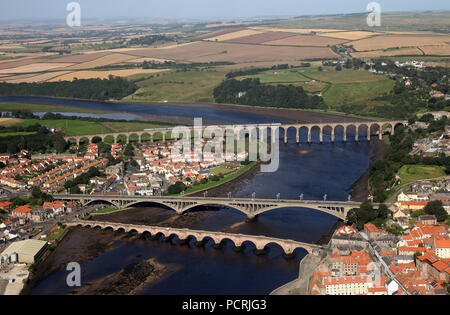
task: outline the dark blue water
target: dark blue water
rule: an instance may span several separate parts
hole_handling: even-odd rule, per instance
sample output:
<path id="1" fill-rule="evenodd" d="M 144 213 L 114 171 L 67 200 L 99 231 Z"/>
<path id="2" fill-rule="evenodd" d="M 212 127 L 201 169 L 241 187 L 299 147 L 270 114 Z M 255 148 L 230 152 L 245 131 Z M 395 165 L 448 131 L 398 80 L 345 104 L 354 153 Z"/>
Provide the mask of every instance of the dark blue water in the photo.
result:
<path id="1" fill-rule="evenodd" d="M 180 266 L 180 270 L 145 289 L 144 294 L 267 294 L 280 285 L 294 279 L 298 274 L 298 263 L 305 254 L 304 250 L 296 250 L 296 259 L 290 260 L 283 259 L 281 248 L 273 247 L 266 256 L 255 256 L 250 247 L 243 253 L 236 253 L 231 250 L 231 245 L 221 250 L 174 245 L 152 241 L 139 241 L 129 242 L 118 241 L 115 247 L 104 254 L 82 265 L 83 275 L 86 281 L 92 281 L 110 273 L 119 271 L 131 262 L 142 259 L 135 256 L 154 257 L 162 263 L 174 264 Z M 359 178 L 368 167 L 374 146 L 361 136 L 359 144 L 351 141 L 345 144 L 341 142 L 342 136 L 337 135 L 335 144 L 331 144 L 328 136 L 324 136 L 324 144 L 305 145 L 307 135 L 301 134 L 301 145 L 295 144 L 295 134 L 288 133 L 289 144 L 280 143 L 280 166 L 277 172 L 258 174 L 233 189 L 232 194 L 237 197 L 250 197 L 254 191 L 257 198 L 274 198 L 278 192 L 283 199 L 298 199 L 303 192 L 305 199 L 321 200 L 326 193 L 329 200 L 347 200 L 350 186 Z M 297 208 L 286 208 L 268 212 L 259 216 L 256 222 L 246 223 L 244 214 L 232 209 L 223 209 L 192 226 L 193 229 L 215 230 L 232 228 L 235 233 L 255 234 L 286 238 L 307 242 L 315 242 L 330 231 L 337 221 L 335 217 L 309 209 Z M 221 121 L 232 124 L 274 122 L 272 118 L 257 115 L 210 109 L 187 104 L 181 106 L 159 105 L 111 104 L 107 103 L 37 98 L 0 98 L 0 101 L 40 102 L 40 103 L 158 115 L 192 117 L 201 117 L 206 120 Z M 64 293 L 70 291 L 65 285 L 66 271 L 61 271 L 46 279 L 35 289 L 35 293 Z M 161 209 L 148 208 L 146 215 L 150 217 L 161 214 Z M 318 142 L 318 134 L 313 134 L 313 141 Z M 226 196 L 229 191 L 221 191 L 219 195 Z"/>
<path id="2" fill-rule="evenodd" d="M 72 100 L 36 97 L 19 97 L 12 96 L 8 97 L 0 97 L 0 102 L 21 102 L 52 105 L 67 106 L 100 110 L 126 112 L 140 114 L 148 114 L 164 116 L 190 117 L 195 118 L 200 117 L 204 120 L 215 121 L 232 124 L 261 123 L 273 123 L 274 119 L 259 115 L 248 113 L 244 113 L 233 111 L 227 111 L 210 108 L 206 106 L 197 106 L 194 104 L 177 104 L 176 106 L 168 104 L 161 104 L 147 105 L 128 103 L 111 103 L 92 101 Z"/>

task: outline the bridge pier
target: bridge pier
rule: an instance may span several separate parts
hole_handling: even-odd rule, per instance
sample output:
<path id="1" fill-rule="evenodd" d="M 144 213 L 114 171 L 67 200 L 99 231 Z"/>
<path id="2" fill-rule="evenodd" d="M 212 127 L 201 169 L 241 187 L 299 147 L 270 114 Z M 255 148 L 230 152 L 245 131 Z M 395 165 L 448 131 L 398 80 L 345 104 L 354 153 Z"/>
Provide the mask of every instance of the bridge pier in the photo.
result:
<path id="1" fill-rule="evenodd" d="M 222 249 L 224 245 L 223 242 L 218 242 L 220 243 L 215 243 L 211 246 L 215 249 Z"/>
<path id="2" fill-rule="evenodd" d="M 252 223 L 257 221 L 258 217 L 258 215 L 256 215 L 248 214 L 247 217 L 246 222 L 248 223 Z"/>
<path id="3" fill-rule="evenodd" d="M 283 255 L 284 258 L 288 260 L 294 259 L 295 255 L 293 252 L 288 253 L 284 252 Z"/>
<path id="4" fill-rule="evenodd" d="M 255 250 L 254 248 L 254 254 L 257 256 L 261 256 L 267 254 L 268 250 L 265 248 L 260 249 L 256 248 Z"/>

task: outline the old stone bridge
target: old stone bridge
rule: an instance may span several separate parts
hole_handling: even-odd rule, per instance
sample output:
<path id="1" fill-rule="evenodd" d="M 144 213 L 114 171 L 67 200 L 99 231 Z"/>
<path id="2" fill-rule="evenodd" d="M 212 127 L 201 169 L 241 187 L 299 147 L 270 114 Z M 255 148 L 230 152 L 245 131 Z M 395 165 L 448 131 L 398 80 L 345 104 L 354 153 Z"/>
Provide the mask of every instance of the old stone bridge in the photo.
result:
<path id="1" fill-rule="evenodd" d="M 360 135 L 365 135 L 369 142 L 372 136 L 375 135 L 381 139 L 384 133 L 394 134 L 396 126 L 401 125 L 407 125 L 407 121 L 358 121 L 351 122 L 296 124 L 264 124 L 215 126 L 225 133 L 231 131 L 237 138 L 245 132 L 251 133 L 266 130 L 273 130 L 278 129 L 286 144 L 288 141 L 288 133 L 291 129 L 295 131 L 296 142 L 300 144 L 300 134 L 304 132 L 307 136 L 307 143 L 312 143 L 312 132 L 317 131 L 319 135 L 319 142 L 323 144 L 324 134 L 330 134 L 331 138 L 331 142 L 335 142 L 336 135 L 342 135 L 343 141 L 346 143 L 350 133 L 354 137 L 355 141 L 359 141 Z M 127 143 L 132 141 L 139 142 L 147 141 L 154 142 L 156 138 L 164 142 L 167 139 L 178 138 L 180 135 L 172 135 L 173 128 L 157 128 L 153 129 L 148 129 L 141 131 L 108 133 L 104 134 L 71 136 L 65 137 L 65 140 L 74 143 L 78 145 L 83 142 L 87 142 L 91 143 L 96 136 L 104 142 L 107 137 L 113 142 L 121 139 Z M 207 126 L 195 130 L 202 131 L 202 135 Z"/>
<path id="2" fill-rule="evenodd" d="M 143 196 L 111 195 L 60 195 L 54 194 L 53 197 L 58 200 L 73 201 L 81 202 L 81 205 L 86 206 L 94 202 L 99 202 L 108 203 L 118 208 L 127 208 L 145 203 L 152 203 L 170 208 L 180 214 L 199 206 L 215 206 L 230 207 L 244 213 L 250 220 L 260 214 L 277 209 L 294 207 L 297 208 L 307 208 L 327 213 L 340 219 L 345 220 L 349 210 L 360 207 L 360 203 L 356 202 L 330 201 L 285 200 L 281 199 L 277 199 L 227 198 L 177 197 Z M 378 204 L 373 204 L 376 209 Z"/>
<path id="3" fill-rule="evenodd" d="M 94 228 L 109 229 L 116 231 L 133 232 L 158 238 L 170 239 L 177 236 L 181 243 L 194 239 L 201 244 L 205 244 L 208 240 L 212 239 L 216 245 L 220 245 L 225 240 L 231 240 L 237 248 L 242 248 L 245 242 L 250 242 L 254 244 L 257 250 L 261 252 L 270 244 L 276 244 L 280 246 L 286 255 L 293 255 L 295 249 L 300 248 L 304 249 L 311 254 L 314 248 L 323 248 L 322 246 L 285 239 L 281 239 L 267 236 L 252 235 L 236 234 L 223 232 L 196 230 L 153 226 L 135 225 L 119 223 L 92 221 L 76 221 L 67 224 L 67 226 L 77 226 Z"/>

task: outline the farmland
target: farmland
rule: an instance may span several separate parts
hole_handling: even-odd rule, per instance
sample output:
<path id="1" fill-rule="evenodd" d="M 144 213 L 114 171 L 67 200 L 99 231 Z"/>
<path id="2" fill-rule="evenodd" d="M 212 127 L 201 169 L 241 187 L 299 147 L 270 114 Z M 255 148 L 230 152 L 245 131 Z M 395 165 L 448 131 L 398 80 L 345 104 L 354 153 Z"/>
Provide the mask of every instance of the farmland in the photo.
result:
<path id="1" fill-rule="evenodd" d="M 104 98 L 135 102 L 214 103 L 213 91 L 226 77 L 227 71 L 255 68 L 268 68 L 281 64 L 289 65 L 287 69 L 240 76 L 238 80 L 249 78 L 259 78 L 262 84 L 291 84 L 302 87 L 310 95 L 315 94 L 323 97 L 329 110 L 338 111 L 344 106 L 355 106 L 368 110 L 380 102 L 376 99 L 392 91 L 394 81 L 383 75 L 376 75 L 363 70 L 344 69 L 340 71 L 322 64 L 323 60 L 333 61 L 338 59 L 387 57 L 392 58 L 418 58 L 425 61 L 433 61 L 435 65 L 448 65 L 449 48 L 448 23 L 449 14 L 444 12 L 428 12 L 419 14 L 387 13 L 382 17 L 390 28 L 368 28 L 365 22 L 365 15 L 306 17 L 286 19 L 273 19 L 265 21 L 175 25 L 157 25 L 86 26 L 82 34 L 62 27 L 51 30 L 38 26 L 39 36 L 20 26 L 0 27 L 0 31 L 5 37 L 0 40 L 0 82 L 15 83 L 54 83 L 87 79 L 105 79 L 111 76 L 123 77 L 137 87 L 125 93 Z M 303 63 L 309 63 L 311 67 L 300 67 Z"/>

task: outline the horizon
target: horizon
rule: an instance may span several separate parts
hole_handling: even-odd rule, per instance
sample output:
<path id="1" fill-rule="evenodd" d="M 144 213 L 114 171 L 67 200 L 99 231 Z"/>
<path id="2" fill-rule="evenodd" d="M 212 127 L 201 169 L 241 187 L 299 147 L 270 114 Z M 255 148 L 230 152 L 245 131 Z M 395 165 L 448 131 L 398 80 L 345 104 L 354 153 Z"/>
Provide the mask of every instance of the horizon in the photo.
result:
<path id="1" fill-rule="evenodd" d="M 143 0 L 134 0 L 135 5 L 119 0 L 99 0 L 93 1 L 77 0 L 81 7 L 82 18 L 88 20 L 148 19 L 165 20 L 184 20 L 219 21 L 236 19 L 241 20 L 245 19 L 284 18 L 315 16 L 358 14 L 367 13 L 366 6 L 371 1 L 350 0 L 338 5 L 334 0 L 318 0 L 313 3 L 299 0 L 280 0 L 276 1 L 271 0 L 262 2 L 254 0 L 248 0 L 243 4 L 236 0 L 211 5 L 211 1 L 203 0 L 193 0 L 188 3 L 183 0 L 168 0 L 155 6 L 155 1 Z M 0 3 L 0 23 L 15 21 L 29 21 L 33 22 L 56 21 L 64 21 L 68 13 L 65 6 L 72 1 L 50 0 L 42 0 L 38 2 L 31 0 L 17 0 L 11 3 L 4 2 Z M 406 12 L 450 11 L 450 5 L 449 1 L 439 0 L 428 3 L 418 0 L 408 1 L 401 0 L 393 2 L 389 1 L 377 1 L 381 6 L 383 13 Z"/>

